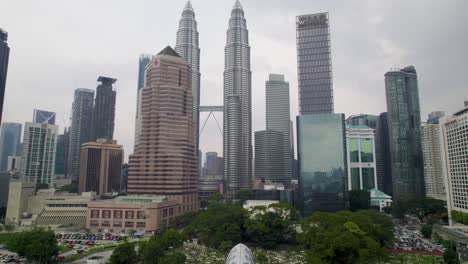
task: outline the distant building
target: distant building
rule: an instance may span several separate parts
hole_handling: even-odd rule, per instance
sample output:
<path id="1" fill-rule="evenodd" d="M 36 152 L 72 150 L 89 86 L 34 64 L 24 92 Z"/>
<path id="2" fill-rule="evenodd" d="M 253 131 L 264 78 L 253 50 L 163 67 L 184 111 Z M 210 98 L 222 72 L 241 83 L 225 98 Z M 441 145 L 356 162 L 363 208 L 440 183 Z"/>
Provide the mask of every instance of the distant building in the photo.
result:
<path id="1" fill-rule="evenodd" d="M 146 68 L 150 63 L 152 60 L 153 56 L 148 54 L 141 54 L 139 60 L 138 76 L 137 93 L 137 106 L 135 120 L 135 141 L 141 140 L 140 139 L 140 138 L 142 127 L 141 105 L 141 97 L 142 89 L 144 88 L 145 84 L 145 80 Z"/>
<path id="2" fill-rule="evenodd" d="M 82 145 L 80 163 L 79 193 L 86 192 L 95 192 L 99 195 L 103 194 L 116 193 L 121 192 L 121 178 L 123 159 L 123 149 L 122 145 L 118 145 L 115 140 L 98 139 L 97 142 L 89 142 Z"/>
<path id="3" fill-rule="evenodd" d="M 222 177 L 223 176 L 220 175 L 216 176 L 206 176 L 203 178 L 198 180 L 197 186 L 199 198 L 201 201 L 205 201 L 209 200 L 210 196 L 214 194 L 219 194 L 221 191 Z"/>
<path id="4" fill-rule="evenodd" d="M 6 86 L 7 74 L 9 59 L 9 52 L 10 50 L 7 42 L 8 38 L 8 33 L 2 29 L 0 27 L 0 124 L 2 120 L 2 117 L 3 109 L 5 90 Z"/>
<path id="5" fill-rule="evenodd" d="M 429 115 L 428 122 L 421 125 L 421 132 L 422 146 L 424 170 L 424 175 L 426 192 L 426 196 L 442 200 L 446 200 L 446 196 L 444 179 L 446 178 L 446 169 L 442 128 L 438 120 L 444 116 L 444 112 L 434 112 Z"/>
<path id="6" fill-rule="evenodd" d="M 106 77 L 100 76 L 97 81 L 101 83 L 96 89 L 96 93 L 95 102 L 93 110 L 93 118 L 92 133 L 91 140 L 94 141 L 101 138 L 108 139 L 113 139 L 114 129 L 116 97 L 116 92 L 113 88 L 113 84 L 117 81 L 117 79 Z"/>
<path id="7" fill-rule="evenodd" d="M 21 220 L 21 216 L 23 212 L 27 212 L 28 204 L 28 197 L 34 195 L 35 191 L 35 184 L 12 179 L 10 181 L 8 198 L 8 202 L 5 222 L 8 223 L 19 224 Z"/>
<path id="8" fill-rule="evenodd" d="M 334 112 L 333 90 L 332 71 L 332 62 L 330 38 L 329 13 L 318 13 L 316 14 L 302 15 L 296 17 L 297 64 L 298 70 L 299 109 L 300 115 L 317 114 L 326 114 Z"/>
<path id="9" fill-rule="evenodd" d="M 266 81 L 266 130 L 279 132 L 282 136 L 281 141 L 283 146 L 279 146 L 279 142 L 275 143 L 281 153 L 281 167 L 278 168 L 279 177 L 271 178 L 271 180 L 286 182 L 290 182 L 292 177 L 293 155 L 292 135 L 290 115 L 290 106 L 289 83 L 284 80 L 284 75 L 278 74 L 269 74 L 269 80 Z"/>
<path id="10" fill-rule="evenodd" d="M 141 102 L 140 109 L 143 122 L 140 136 L 135 141 L 134 153 L 129 158 L 128 194 L 134 195 L 149 194 L 168 197 L 176 199 L 182 203 L 182 213 L 198 211 L 199 206 L 197 190 L 198 166 L 198 161 L 195 148 L 195 136 L 192 106 L 192 91 L 190 66 L 169 46 L 156 55 L 146 70 L 146 85 L 141 91 Z"/>
<path id="11" fill-rule="evenodd" d="M 47 123 L 45 124 L 55 125 L 56 113 L 54 112 L 46 111 L 44 110 L 34 109 L 33 120 L 34 123 L 38 123 L 42 124 Z"/>
<path id="12" fill-rule="evenodd" d="M 217 163 L 218 153 L 216 152 L 208 152 L 204 155 L 206 155 L 206 166 L 205 164 L 206 172 L 206 176 L 220 175 L 218 174 L 218 170 L 219 171 L 217 167 L 218 164 Z"/>
<path id="13" fill-rule="evenodd" d="M 378 189 L 386 193 L 391 195 L 393 194 L 392 181 L 390 154 L 389 137 L 387 117 L 387 112 L 380 114 L 378 118 L 375 133 L 375 141 L 376 159 L 377 179 L 377 183 Z"/>
<path id="14" fill-rule="evenodd" d="M 248 247 L 241 243 L 240 243 L 231 249 L 231 250 L 226 260 L 226 264 L 255 264 L 255 258 L 252 252 Z"/>
<path id="15" fill-rule="evenodd" d="M 395 201 L 408 201 L 425 197 L 424 174 L 423 161 L 421 147 L 421 135 L 420 128 L 421 124 L 418 85 L 416 70 L 412 65 L 401 70 L 390 71 L 385 74 L 385 82 L 388 116 L 388 127 L 390 147 L 391 168 L 393 191 L 393 197 Z"/>
<path id="16" fill-rule="evenodd" d="M 291 179 L 285 176 L 285 163 L 288 163 L 289 157 L 285 160 L 283 139 L 285 138 L 282 132 L 271 130 L 255 131 L 255 178 L 277 182 L 281 182 L 286 183 Z"/>
<path id="17" fill-rule="evenodd" d="M 55 168 L 56 148 L 58 133 L 58 126 L 42 123 L 25 122 L 25 126 L 23 139 L 24 145 L 24 149 L 21 161 L 21 176 L 23 180 L 32 183 L 53 184 L 54 174 Z"/>
<path id="18" fill-rule="evenodd" d="M 65 175 L 66 169 L 67 160 L 68 152 L 66 149 L 66 141 L 64 133 L 57 136 L 56 158 L 56 160 L 54 174 L 57 175 Z"/>
<path id="19" fill-rule="evenodd" d="M 347 167 L 347 180 L 348 190 L 369 190 L 377 188 L 377 177 L 375 155 L 375 142 L 374 129 L 364 125 L 352 125 L 346 124 L 346 131 L 347 161 L 348 166 Z"/>
<path id="20" fill-rule="evenodd" d="M 346 123 L 350 125 L 357 126 L 365 126 L 369 127 L 373 129 L 376 129 L 379 117 L 374 115 L 365 114 L 361 114 L 359 115 L 355 115 L 351 116 L 346 119 Z"/>
<path id="21" fill-rule="evenodd" d="M 6 210 L 8 199 L 9 189 L 10 177 L 9 173 L 5 172 L 0 172 L 0 221 L 4 224 L 3 220 L 5 217 Z"/>
<path id="22" fill-rule="evenodd" d="M 164 230 L 170 227 L 174 218 L 181 214 L 181 203 L 176 200 L 161 196 L 142 195 L 140 196 L 122 196 L 109 200 L 96 200 L 89 203 L 87 215 L 86 228 L 92 232 L 102 232 L 127 233 L 132 230 L 142 233 L 150 233 Z"/>
<path id="23" fill-rule="evenodd" d="M 443 132 L 443 137 L 445 149 L 446 169 L 447 173 L 446 178 L 446 187 L 447 207 L 449 214 L 450 225 L 453 224 L 451 215 L 451 211 L 454 210 L 465 213 L 468 213 L 468 187 L 467 183 L 468 175 L 468 153 L 465 148 L 468 144 L 468 107 L 465 107 L 444 120 L 442 124 Z"/>
<path id="24" fill-rule="evenodd" d="M 368 191 L 370 191 L 371 201 L 371 206 L 373 207 L 377 207 L 381 212 L 383 209 L 383 208 L 391 206 L 392 202 L 392 197 L 379 190 L 375 188 L 372 189 Z"/>
<path id="25" fill-rule="evenodd" d="M 6 123 L 2 123 L 0 137 L 0 172 L 8 170 L 7 169 L 8 156 L 15 156 L 19 155 L 20 142 L 21 136 L 22 125 L 18 123 L 8 123 L 4 122 Z"/>
<path id="26" fill-rule="evenodd" d="M 121 193 L 127 193 L 128 185 L 128 164 L 126 163 L 122 165 L 121 183 Z"/>
<path id="27" fill-rule="evenodd" d="M 314 115 L 303 115 L 297 117 L 297 137 L 299 172 L 299 206 L 302 216 L 307 217 L 318 211 L 337 211 L 345 208 L 346 193 L 346 143 L 344 118 L 344 114 L 316 114 Z"/>
<path id="28" fill-rule="evenodd" d="M 71 178 L 74 181 L 78 181 L 79 176 L 80 156 L 82 144 L 92 141 L 93 113 L 94 95 L 94 91 L 90 89 L 79 88 L 74 91 L 74 100 L 72 106 L 72 115 L 71 126 L 69 132 L 69 141 L 67 165 L 67 177 Z"/>

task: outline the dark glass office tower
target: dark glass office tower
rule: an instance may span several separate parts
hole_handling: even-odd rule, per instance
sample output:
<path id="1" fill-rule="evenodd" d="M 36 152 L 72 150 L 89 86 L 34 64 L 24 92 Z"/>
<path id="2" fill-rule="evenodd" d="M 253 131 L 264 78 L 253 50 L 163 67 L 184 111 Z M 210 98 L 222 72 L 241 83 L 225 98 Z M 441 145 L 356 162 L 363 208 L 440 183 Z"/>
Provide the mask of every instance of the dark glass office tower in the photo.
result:
<path id="1" fill-rule="evenodd" d="M 420 130 L 421 122 L 417 74 L 413 65 L 400 70 L 390 71 L 385 74 L 385 82 L 387 103 L 389 140 L 393 189 L 393 200 L 407 201 L 425 197 L 425 188 L 423 170 L 423 161 L 421 147 L 421 135 Z"/>
<path id="2" fill-rule="evenodd" d="M 46 111 L 44 110 L 34 109 L 33 120 L 34 123 L 39 123 L 43 124 L 44 123 L 52 125 L 55 125 L 56 113 L 54 112 Z"/>
<path id="3" fill-rule="evenodd" d="M 22 127 L 22 124 L 16 123 L 10 123 L 4 122 L 1 127 L 0 142 L 0 172 L 3 172 L 7 170 L 8 156 L 19 156 L 20 148 L 20 143 Z"/>
<path id="4" fill-rule="evenodd" d="M 152 55 L 146 54 L 141 54 L 139 58 L 138 78 L 138 85 L 137 89 L 138 91 L 142 89 L 144 87 L 145 73 L 146 66 L 149 64 L 152 58 Z"/>
<path id="5" fill-rule="evenodd" d="M 329 17 L 328 13 L 319 13 L 317 14 L 303 15 L 296 18 L 297 55 L 299 98 L 299 107 L 300 115 L 315 114 L 334 113 L 332 71 Z"/>
<path id="6" fill-rule="evenodd" d="M 343 114 L 316 114 L 312 115 L 297 116 L 297 140 L 299 171 L 299 207 L 303 217 L 307 217 L 318 211 L 337 211 L 345 208 L 346 192 L 346 173 L 347 169 L 346 164 L 346 142 L 344 116 Z"/>
<path id="7" fill-rule="evenodd" d="M 9 47 L 7 43 L 8 37 L 8 33 L 2 29 L 0 27 L 0 122 L 1 124 L 3 109 L 4 97 L 5 93 L 7 74 L 8 65 L 9 57 Z"/>
<path id="8" fill-rule="evenodd" d="M 387 194 L 392 196 L 393 192 L 392 187 L 392 178 L 390 162 L 390 156 L 389 137 L 388 130 L 387 113 L 385 112 L 379 115 L 377 121 L 375 133 L 376 163 L 377 174 L 378 190 L 382 191 Z"/>
<path id="9" fill-rule="evenodd" d="M 112 78 L 100 76 L 97 81 L 102 83 L 97 87 L 96 92 L 95 105 L 94 103 L 93 115 L 92 140 L 94 141 L 100 138 L 109 139 L 113 139 L 114 129 L 115 110 L 116 98 L 116 91 L 113 90 L 113 84 L 118 80 Z"/>
<path id="10" fill-rule="evenodd" d="M 284 153 L 284 134 L 279 131 L 269 130 L 255 131 L 255 178 L 275 182 L 282 182 L 290 185 L 291 177 L 285 180 L 284 169 L 286 163 L 290 163 L 290 156 L 286 156 L 286 160 Z"/>

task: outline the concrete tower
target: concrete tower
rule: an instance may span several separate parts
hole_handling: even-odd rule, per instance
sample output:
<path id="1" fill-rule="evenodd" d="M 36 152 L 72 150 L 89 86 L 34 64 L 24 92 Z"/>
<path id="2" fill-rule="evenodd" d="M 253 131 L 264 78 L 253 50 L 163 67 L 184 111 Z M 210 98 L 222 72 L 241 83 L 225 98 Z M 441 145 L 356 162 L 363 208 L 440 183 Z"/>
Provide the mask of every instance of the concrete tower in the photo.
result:
<path id="1" fill-rule="evenodd" d="M 196 154 L 198 157 L 199 141 L 199 117 L 200 95 L 200 59 L 199 36 L 197 29 L 197 23 L 195 19 L 195 14 L 190 1 L 188 1 L 183 11 L 179 24 L 179 28 L 177 32 L 177 37 L 175 51 L 184 59 L 185 59 L 191 68 L 192 72 L 192 84 L 193 106 L 193 110 L 196 146 L 195 148 Z"/>
<path id="2" fill-rule="evenodd" d="M 227 43 L 225 49 L 224 93 L 224 153 L 225 163 L 224 180 L 227 197 L 234 197 L 239 190 L 248 189 L 252 189 L 252 138 L 251 105 L 251 81 L 250 58 L 250 48 L 248 38 L 248 31 L 246 25 L 243 8 L 238 0 L 236 1 L 232 10 L 227 33 Z"/>

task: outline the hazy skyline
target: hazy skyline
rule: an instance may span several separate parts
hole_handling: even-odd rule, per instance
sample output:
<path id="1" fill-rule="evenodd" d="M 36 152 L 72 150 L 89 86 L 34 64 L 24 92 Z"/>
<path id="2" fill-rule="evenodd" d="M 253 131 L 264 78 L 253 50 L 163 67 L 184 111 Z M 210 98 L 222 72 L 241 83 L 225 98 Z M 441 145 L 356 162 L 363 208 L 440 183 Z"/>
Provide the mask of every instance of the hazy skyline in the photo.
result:
<path id="1" fill-rule="evenodd" d="M 375 0 L 327 1 L 241 0 L 247 21 L 251 51 L 253 123 L 253 131 L 265 129 L 265 83 L 269 73 L 284 74 L 291 91 L 291 121 L 298 112 L 295 16 L 328 11 L 330 15 L 335 112 L 349 115 L 362 113 L 377 114 L 386 111 L 384 75 L 390 69 L 414 65 L 418 73 L 422 120 L 426 120 L 428 112 L 442 110 L 450 114 L 463 106 L 463 98 L 468 95 L 468 76 L 466 72 L 468 37 L 466 33 L 468 2 L 461 0 L 439 1 L 379 1 Z M 168 45 L 175 46 L 178 23 L 185 5 L 185 0 L 170 1 L 150 0 L 129 1 L 111 0 L 94 1 L 90 0 L 72 1 L 47 0 L 39 1 L 28 0 L 24 1 L 4 0 L 1 5 L 0 27 L 9 33 L 10 58 L 2 121 L 23 123 L 32 120 L 34 108 L 57 112 L 56 123 L 62 133 L 65 124 L 69 127 L 74 90 L 78 88 L 96 89 L 98 76 L 108 76 L 118 79 L 115 86 L 117 96 L 114 138 L 124 145 L 126 159 L 133 149 L 139 55 L 143 53 L 155 54 Z M 224 50 L 229 19 L 234 0 L 192 0 L 198 25 L 201 53 L 201 105 L 223 105 L 223 90 Z M 216 151 L 222 156 L 222 138 L 213 119 L 208 122 L 199 142 L 203 152 Z M 201 128 L 207 115 L 203 113 L 200 118 Z M 216 114 L 218 121 L 222 122 L 222 114 Z"/>

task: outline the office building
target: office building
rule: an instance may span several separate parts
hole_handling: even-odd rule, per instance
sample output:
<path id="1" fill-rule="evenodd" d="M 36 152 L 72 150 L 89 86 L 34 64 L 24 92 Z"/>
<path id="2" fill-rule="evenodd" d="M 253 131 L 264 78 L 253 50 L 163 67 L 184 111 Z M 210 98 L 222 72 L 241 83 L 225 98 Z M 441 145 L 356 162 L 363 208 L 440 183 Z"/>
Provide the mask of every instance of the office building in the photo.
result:
<path id="1" fill-rule="evenodd" d="M 182 13 L 182 16 L 179 23 L 179 28 L 177 32 L 177 36 L 175 50 L 183 59 L 185 59 L 191 68 L 192 80 L 193 112 L 195 131 L 195 136 L 196 144 L 195 151 L 198 156 L 199 144 L 199 118 L 200 96 L 200 59 L 199 36 L 197 29 L 197 23 L 195 19 L 195 14 L 190 1 L 188 1 Z M 199 162 L 200 166 L 203 163 Z"/>
<path id="2" fill-rule="evenodd" d="M 65 175 L 66 166 L 67 162 L 67 158 L 68 154 L 65 148 L 65 135 L 61 134 L 57 137 L 56 158 L 56 160 L 54 174 L 57 175 Z"/>
<path id="3" fill-rule="evenodd" d="M 282 174 L 278 178 L 274 177 L 276 181 L 286 182 L 290 181 L 292 177 L 293 156 L 292 149 L 293 151 L 292 142 L 290 112 L 289 87 L 289 83 L 284 80 L 284 75 L 276 74 L 270 74 L 269 78 L 266 82 L 266 130 L 271 131 L 276 131 L 282 133 L 282 146 L 279 151 L 282 153 L 282 168 L 278 168 L 278 173 Z"/>
<path id="4" fill-rule="evenodd" d="M 204 155 L 206 155 L 206 166 L 205 164 L 206 171 L 206 175 L 208 176 L 221 175 L 216 173 L 220 172 L 219 171 L 217 166 L 218 166 L 217 162 L 218 154 L 217 152 L 208 152 Z"/>
<path id="5" fill-rule="evenodd" d="M 4 102 L 4 98 L 6 86 L 7 74 L 9 59 L 9 52 L 10 50 L 7 42 L 8 38 L 8 33 L 2 29 L 0 27 L 0 122 L 1 124 Z"/>
<path id="6" fill-rule="evenodd" d="M 265 181 L 269 181 L 277 183 L 283 183 L 287 184 L 290 178 L 284 177 L 284 168 L 290 159 L 285 159 L 284 150 L 284 135 L 281 131 L 267 130 L 255 132 L 255 178 Z"/>
<path id="7" fill-rule="evenodd" d="M 72 106 L 72 115 L 71 126 L 69 132 L 68 162 L 67 169 L 67 177 L 72 179 L 73 181 L 77 181 L 79 177 L 81 145 L 92 140 L 93 114 L 94 91 L 90 89 L 79 88 L 74 91 L 74 100 Z"/>
<path id="8" fill-rule="evenodd" d="M 206 176 L 201 179 L 199 179 L 197 185 L 198 193 L 200 201 L 208 201 L 212 194 L 220 194 L 222 183 L 222 176 Z"/>
<path id="9" fill-rule="evenodd" d="M 91 140 L 94 141 L 100 138 L 109 139 L 113 139 L 114 129 L 115 110 L 116 98 L 116 92 L 113 88 L 113 84 L 118 80 L 112 78 L 100 76 L 97 81 L 101 83 L 96 89 L 96 94 L 92 117 L 93 119 Z"/>
<path id="10" fill-rule="evenodd" d="M 368 191 L 377 187 L 377 175 L 375 155 L 375 142 L 374 129 L 364 125 L 354 125 L 346 124 L 346 131 L 347 161 L 347 180 L 348 190 L 366 190 Z"/>
<path id="11" fill-rule="evenodd" d="M 334 113 L 333 89 L 332 72 L 331 49 L 330 38 L 329 17 L 329 13 L 316 13 L 318 14 L 303 15 L 296 18 L 297 55 L 299 102 L 299 109 L 300 115 Z"/>
<path id="12" fill-rule="evenodd" d="M 33 118 L 33 122 L 42 124 L 44 123 L 52 125 L 55 125 L 56 113 L 54 112 L 46 111 L 44 110 L 34 109 Z"/>
<path id="13" fill-rule="evenodd" d="M 297 117 L 297 139 L 299 171 L 299 207 L 303 217 L 307 217 L 318 211 L 337 211 L 345 208 L 346 192 L 347 188 L 346 179 L 346 146 L 344 114 L 316 114 L 314 115 L 303 115 Z"/>
<path id="14" fill-rule="evenodd" d="M 394 201 L 408 201 L 425 197 L 424 175 L 423 162 L 421 147 L 421 137 L 420 128 L 421 124 L 418 85 L 416 70 L 412 65 L 403 69 L 390 71 L 385 74 L 385 80 L 388 120 L 388 126 L 393 193 Z"/>
<path id="15" fill-rule="evenodd" d="M 0 135 L 0 172 L 6 171 L 8 159 L 9 156 L 15 156 L 19 155 L 19 152 L 21 136 L 22 125 L 18 123 L 10 123 L 4 122 L 6 123 L 2 123 Z"/>
<path id="16" fill-rule="evenodd" d="M 21 220 L 21 215 L 23 212 L 27 212 L 28 204 L 28 197 L 34 195 L 35 191 L 35 187 L 34 183 L 30 183 L 15 179 L 11 179 L 10 181 L 8 197 L 7 209 L 5 223 L 15 224 L 19 224 Z"/>
<path id="17" fill-rule="evenodd" d="M 25 125 L 23 140 L 24 147 L 21 164 L 21 175 L 24 181 L 30 182 L 35 184 L 39 183 L 46 184 L 53 184 L 55 166 L 56 148 L 58 133 L 58 127 L 54 125 L 50 125 L 46 123 L 40 123 L 26 122 Z"/>
<path id="18" fill-rule="evenodd" d="M 87 213 L 86 229 L 94 233 L 99 232 L 127 233 L 131 230 L 144 234 L 162 231 L 170 227 L 176 217 L 181 214 L 181 203 L 176 200 L 162 196 L 143 195 L 139 196 L 120 196 L 110 200 L 98 200 L 92 201 L 88 204 Z"/>
<path id="19" fill-rule="evenodd" d="M 378 116 L 366 114 L 361 114 L 359 115 L 353 115 L 347 118 L 345 123 L 353 126 L 366 126 L 373 129 L 376 129 L 378 121 Z"/>
<path id="20" fill-rule="evenodd" d="M 468 145 L 468 107 L 465 106 L 464 108 L 456 112 L 451 116 L 442 121 L 443 141 L 444 141 L 445 151 L 444 155 L 446 160 L 446 186 L 447 208 L 449 215 L 450 225 L 453 225 L 452 212 L 453 211 L 468 213 L 468 154 L 465 147 Z"/>
<path id="21" fill-rule="evenodd" d="M 120 193 L 121 189 L 121 178 L 123 159 L 123 146 L 118 144 L 115 140 L 98 139 L 97 142 L 92 142 L 84 143 L 81 149 L 80 168 L 79 189 L 79 193 L 86 192 L 95 192 L 99 195 L 104 194 Z"/>
<path id="22" fill-rule="evenodd" d="M 145 70 L 147 66 L 151 61 L 152 59 L 152 55 L 148 54 L 141 54 L 139 58 L 138 78 L 138 82 L 137 89 L 138 91 L 142 89 L 144 87 L 145 81 Z"/>
<path id="23" fill-rule="evenodd" d="M 231 16 L 227 33 L 227 43 L 225 49 L 224 92 L 224 129 L 223 142 L 225 165 L 225 169 L 224 176 L 226 197 L 231 198 L 235 197 L 239 190 L 248 190 L 252 189 L 252 122 L 251 87 L 250 50 L 247 27 L 243 9 L 239 1 L 237 0 L 231 12 Z"/>
<path id="24" fill-rule="evenodd" d="M 438 119 L 444 116 L 444 112 L 439 111 L 431 113 L 426 123 L 422 123 L 421 128 L 422 150 L 423 155 L 424 175 L 426 192 L 426 196 L 429 197 L 441 200 L 446 200 L 446 196 L 444 179 L 446 178 L 445 158 L 443 140 L 442 129 Z"/>
<path id="25" fill-rule="evenodd" d="M 134 195 L 149 194 L 167 196 L 178 200 L 183 204 L 182 213 L 198 210 L 197 180 L 198 176 L 198 161 L 195 152 L 195 136 L 192 108 L 192 98 L 191 73 L 190 66 L 169 45 L 156 56 L 146 70 L 146 82 L 141 95 L 141 112 L 142 124 L 141 135 L 135 142 L 134 152 L 129 158 L 128 193 Z"/>
<path id="26" fill-rule="evenodd" d="M 386 112 L 379 114 L 377 121 L 375 132 L 375 144 L 376 158 L 377 180 L 377 189 L 382 191 L 387 194 L 393 195 L 392 180 L 390 153 L 387 114 Z"/>
<path id="27" fill-rule="evenodd" d="M 128 164 L 126 163 L 122 165 L 121 180 L 121 193 L 127 193 L 128 185 Z"/>

